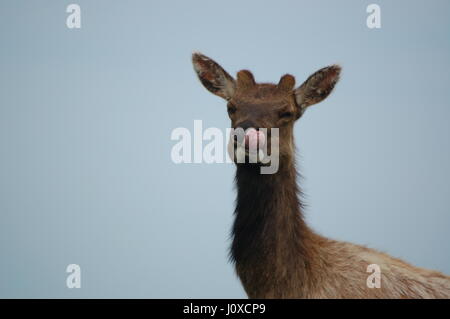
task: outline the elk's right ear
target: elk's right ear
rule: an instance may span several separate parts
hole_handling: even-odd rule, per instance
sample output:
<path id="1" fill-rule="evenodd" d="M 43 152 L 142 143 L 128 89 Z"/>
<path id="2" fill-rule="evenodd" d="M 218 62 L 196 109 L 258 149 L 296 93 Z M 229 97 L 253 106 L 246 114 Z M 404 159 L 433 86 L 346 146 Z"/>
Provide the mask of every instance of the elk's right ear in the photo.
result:
<path id="1" fill-rule="evenodd" d="M 192 56 L 192 60 L 194 68 L 200 80 L 206 89 L 207 89 L 212 93 L 221 97 L 227 100 L 231 99 L 234 93 L 235 89 L 235 80 L 217 63 L 213 60 L 205 56 L 200 53 L 194 53 Z"/>
<path id="2" fill-rule="evenodd" d="M 341 70 L 341 67 L 338 65 L 332 65 L 321 69 L 312 74 L 300 87 L 294 90 L 295 97 L 297 104 L 301 109 L 301 113 L 309 106 L 320 102 L 326 98 L 332 91 L 336 83 L 338 82 Z"/>

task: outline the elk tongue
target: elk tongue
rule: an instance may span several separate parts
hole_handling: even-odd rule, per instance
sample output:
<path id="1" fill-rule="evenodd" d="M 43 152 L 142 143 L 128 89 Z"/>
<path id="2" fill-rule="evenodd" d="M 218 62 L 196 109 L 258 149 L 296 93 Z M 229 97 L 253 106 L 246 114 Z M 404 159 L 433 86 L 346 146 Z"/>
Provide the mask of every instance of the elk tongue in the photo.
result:
<path id="1" fill-rule="evenodd" d="M 252 128 L 248 130 L 247 131 L 245 135 L 245 145 L 247 149 L 251 152 L 257 152 L 259 146 L 260 148 L 264 145 L 265 141 L 265 136 L 263 132 L 256 130 Z"/>

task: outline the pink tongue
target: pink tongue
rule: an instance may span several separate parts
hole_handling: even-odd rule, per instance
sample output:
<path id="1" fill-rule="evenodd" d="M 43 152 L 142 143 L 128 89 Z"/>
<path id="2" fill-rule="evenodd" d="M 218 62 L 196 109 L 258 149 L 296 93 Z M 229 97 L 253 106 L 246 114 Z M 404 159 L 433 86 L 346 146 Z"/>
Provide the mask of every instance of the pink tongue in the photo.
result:
<path id="1" fill-rule="evenodd" d="M 247 131 L 245 137 L 245 145 L 248 147 L 249 151 L 253 151 L 254 152 L 258 150 L 258 142 L 260 149 L 265 143 L 265 136 L 263 132 L 259 131 L 256 130 L 252 128 Z"/>

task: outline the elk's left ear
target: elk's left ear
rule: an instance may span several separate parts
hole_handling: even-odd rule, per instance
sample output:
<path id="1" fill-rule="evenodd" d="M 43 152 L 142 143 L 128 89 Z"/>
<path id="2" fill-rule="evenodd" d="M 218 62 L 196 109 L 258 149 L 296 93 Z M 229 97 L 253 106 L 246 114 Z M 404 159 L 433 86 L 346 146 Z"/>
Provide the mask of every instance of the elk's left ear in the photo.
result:
<path id="1" fill-rule="evenodd" d="M 309 77 L 301 86 L 294 90 L 295 97 L 297 105 L 301 108 L 302 112 L 309 106 L 320 102 L 326 98 L 332 91 L 339 78 L 341 67 L 337 65 L 333 65 L 321 69 L 316 72 Z"/>
<path id="2" fill-rule="evenodd" d="M 235 80 L 216 62 L 210 58 L 200 53 L 194 53 L 192 56 L 193 65 L 198 77 L 205 88 L 209 90 L 210 92 L 223 98 L 227 100 L 231 99 L 234 94 L 235 88 Z"/>

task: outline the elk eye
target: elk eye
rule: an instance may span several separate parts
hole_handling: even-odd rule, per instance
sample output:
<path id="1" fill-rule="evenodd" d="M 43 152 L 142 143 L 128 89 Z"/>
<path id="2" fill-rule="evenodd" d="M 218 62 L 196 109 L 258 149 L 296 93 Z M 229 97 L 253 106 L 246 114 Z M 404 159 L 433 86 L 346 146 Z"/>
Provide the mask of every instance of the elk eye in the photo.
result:
<path id="1" fill-rule="evenodd" d="M 236 107 L 233 105 L 229 105 L 227 109 L 229 114 L 230 114 L 230 115 L 235 113 L 236 111 Z"/>
<path id="2" fill-rule="evenodd" d="M 292 118 L 294 114 L 292 113 L 294 112 L 284 112 L 280 113 L 280 118 L 288 119 Z"/>

